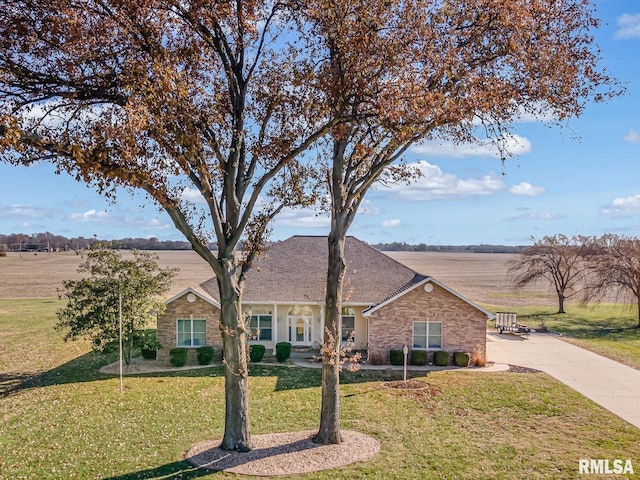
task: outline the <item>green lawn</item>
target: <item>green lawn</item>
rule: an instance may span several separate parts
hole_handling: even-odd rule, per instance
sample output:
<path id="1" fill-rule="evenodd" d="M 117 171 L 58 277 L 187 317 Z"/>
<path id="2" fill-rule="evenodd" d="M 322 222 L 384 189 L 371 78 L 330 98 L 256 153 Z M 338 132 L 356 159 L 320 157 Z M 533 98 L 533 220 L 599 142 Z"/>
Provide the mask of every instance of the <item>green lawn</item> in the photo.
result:
<path id="1" fill-rule="evenodd" d="M 538 307 L 517 308 L 512 309 L 518 313 L 518 322 L 538 329 L 543 323 L 549 330 L 562 334 L 565 340 L 640 370 L 640 329 L 636 328 L 638 322 L 637 315 L 637 307 L 629 305 L 607 304 L 600 305 L 582 306 L 569 305 L 565 309 L 567 313 L 563 314 L 556 314 L 557 309 L 542 309 Z M 491 311 L 504 310 L 504 307 L 490 306 Z"/>
<path id="2" fill-rule="evenodd" d="M 125 378 L 125 392 L 118 392 L 119 379 L 98 374 L 96 368 L 112 359 L 87 353 L 87 344 L 63 344 L 59 333 L 53 331 L 55 304 L 32 300 L 23 302 L 0 300 L 0 365 L 5 376 L 14 378 L 0 397 L 0 478 L 158 479 L 203 477 L 183 460 L 186 449 L 200 441 L 223 436 L 224 383 L 221 366 L 183 373 L 132 377 Z M 432 385 L 433 395 L 400 395 L 381 387 L 381 380 L 396 378 L 396 373 L 363 371 L 345 375 L 341 398 L 343 428 L 356 430 L 373 436 L 381 443 L 381 453 L 371 461 L 302 477 L 322 479 L 355 478 L 382 479 L 509 479 L 518 478 L 539 479 L 576 478 L 579 458 L 631 458 L 640 472 L 640 432 L 580 395 L 543 374 L 437 372 L 423 379 Z M 250 380 L 252 433 L 310 430 L 318 426 L 321 375 L 318 370 L 277 366 L 252 366 Z M 209 473 L 213 478 L 237 478 L 229 474 Z"/>

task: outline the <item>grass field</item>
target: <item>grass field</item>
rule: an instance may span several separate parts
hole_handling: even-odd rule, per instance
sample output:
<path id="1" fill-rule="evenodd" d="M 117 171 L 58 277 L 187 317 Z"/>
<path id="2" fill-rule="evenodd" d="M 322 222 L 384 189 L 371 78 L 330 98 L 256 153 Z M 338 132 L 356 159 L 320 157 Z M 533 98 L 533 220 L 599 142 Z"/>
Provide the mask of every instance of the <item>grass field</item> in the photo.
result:
<path id="1" fill-rule="evenodd" d="M 142 479 L 195 478 L 204 475 L 184 462 L 184 452 L 194 443 L 223 436 L 224 383 L 220 366 L 183 373 L 126 377 L 125 392 L 118 392 L 118 379 L 97 373 L 98 367 L 114 359 L 89 353 L 87 343 L 62 343 L 60 333 L 53 330 L 57 300 L 18 300 L 0 299 L 0 368 L 3 373 L 0 400 L 0 479 Z M 374 436 L 381 444 L 381 453 L 369 462 L 304 476 L 311 479 L 361 478 L 488 479 L 539 479 L 576 478 L 579 458 L 640 458 L 640 436 L 636 429 L 544 374 L 439 372 L 422 379 L 431 384 L 431 395 L 401 396 L 381 387 L 381 380 L 396 378 L 397 374 L 368 371 L 345 375 L 341 398 L 343 428 L 356 430 Z M 250 380 L 252 430 L 254 434 L 312 429 L 317 428 L 320 393 L 320 371 L 295 367 L 253 367 Z M 207 474 L 215 478 L 235 478 L 229 474 Z"/>

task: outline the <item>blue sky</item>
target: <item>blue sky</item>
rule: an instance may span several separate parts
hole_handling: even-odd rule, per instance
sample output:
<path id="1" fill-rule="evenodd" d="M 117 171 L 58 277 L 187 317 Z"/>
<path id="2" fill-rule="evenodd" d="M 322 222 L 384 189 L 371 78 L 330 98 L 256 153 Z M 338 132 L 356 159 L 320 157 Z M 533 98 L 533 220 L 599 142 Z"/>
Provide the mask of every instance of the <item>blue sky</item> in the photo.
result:
<path id="1" fill-rule="evenodd" d="M 433 244 L 529 244 L 530 238 L 559 233 L 593 235 L 607 232 L 640 237 L 640 2 L 633 0 L 598 0 L 597 6 L 602 25 L 596 34 L 605 66 L 613 76 L 626 83 L 627 93 L 605 104 L 589 105 L 581 118 L 571 120 L 561 129 L 534 122 L 523 122 L 515 127 L 513 149 L 519 153 L 503 165 L 491 148 L 454 147 L 446 144 L 427 144 L 411 149 L 406 158 L 407 162 L 419 164 L 424 176 L 414 185 L 370 191 L 350 233 L 370 243 L 398 241 Z M 0 234 L 49 232 L 67 236 L 97 236 L 103 239 L 153 236 L 165 240 L 183 240 L 167 216 L 141 195 L 133 197 L 123 192 L 114 204 L 110 204 L 89 188 L 64 174 L 55 175 L 52 166 L 16 167 L 0 164 Z M 328 232 L 328 218 L 313 212 L 287 211 L 274 222 L 272 239 L 282 239 L 294 234 L 324 235 Z"/>

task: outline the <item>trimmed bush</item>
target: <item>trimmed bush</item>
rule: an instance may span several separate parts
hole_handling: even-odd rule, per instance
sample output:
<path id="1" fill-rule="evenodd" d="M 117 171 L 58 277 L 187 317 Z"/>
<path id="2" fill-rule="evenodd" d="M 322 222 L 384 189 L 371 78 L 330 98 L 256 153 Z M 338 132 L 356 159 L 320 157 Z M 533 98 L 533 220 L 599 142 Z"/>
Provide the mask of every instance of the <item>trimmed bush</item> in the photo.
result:
<path id="1" fill-rule="evenodd" d="M 250 345 L 250 358 L 251 362 L 259 362 L 262 360 L 266 350 L 265 346 L 260 344 Z"/>
<path id="2" fill-rule="evenodd" d="M 144 359 L 149 360 L 155 360 L 157 357 L 157 350 L 153 349 L 154 350 L 145 349 L 141 349 L 141 354 Z"/>
<path id="3" fill-rule="evenodd" d="M 442 351 L 435 351 L 434 353 L 433 364 L 437 366 L 448 366 L 449 364 L 449 358 L 450 356 L 448 352 L 444 351 L 440 350 Z"/>
<path id="4" fill-rule="evenodd" d="M 287 342 L 278 342 L 276 345 L 276 357 L 279 362 L 284 362 L 290 357 L 291 353 L 292 347 L 291 343 Z"/>
<path id="5" fill-rule="evenodd" d="M 170 364 L 175 367 L 181 367 L 186 364 L 187 356 L 187 348 L 174 348 L 169 350 L 170 358 Z"/>
<path id="6" fill-rule="evenodd" d="M 422 350 L 412 350 L 411 355 L 411 364 L 414 365 L 418 366 L 422 366 L 426 365 L 427 361 L 427 352 Z"/>
<path id="7" fill-rule="evenodd" d="M 402 350 L 390 350 L 390 361 L 391 365 L 400 366 L 404 365 L 404 354 Z"/>
<path id="8" fill-rule="evenodd" d="M 212 346 L 202 346 L 197 349 L 197 360 L 199 365 L 207 365 L 211 363 L 213 359 L 214 354 L 214 350 Z"/>
<path id="9" fill-rule="evenodd" d="M 453 356 L 453 361 L 455 366 L 462 367 L 467 367 L 469 364 L 470 357 L 469 353 L 463 352 L 455 352 Z"/>

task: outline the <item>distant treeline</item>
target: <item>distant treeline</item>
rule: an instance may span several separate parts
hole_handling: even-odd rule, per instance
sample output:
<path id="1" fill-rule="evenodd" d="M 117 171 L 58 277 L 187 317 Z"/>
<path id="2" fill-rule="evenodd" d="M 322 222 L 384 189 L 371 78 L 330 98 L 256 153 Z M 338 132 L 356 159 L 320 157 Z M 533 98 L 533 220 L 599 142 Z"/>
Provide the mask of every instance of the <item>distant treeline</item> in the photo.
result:
<path id="1" fill-rule="evenodd" d="M 10 251 L 28 251 L 39 252 L 54 251 L 69 251 L 86 249 L 96 242 L 103 241 L 95 237 L 91 238 L 79 237 L 73 237 L 69 238 L 61 235 L 56 235 L 49 232 L 45 232 L 32 235 L 24 234 L 10 234 L 8 235 L 0 234 L 0 245 L 4 245 Z M 191 250 L 191 245 L 185 241 L 161 241 L 154 237 L 149 238 L 126 238 L 108 241 L 113 247 L 121 249 L 158 250 Z M 215 249 L 215 245 L 210 245 L 211 248 Z"/>
<path id="2" fill-rule="evenodd" d="M 427 252 L 440 252 L 463 253 L 520 253 L 528 247 L 524 246 L 487 245 L 486 244 L 474 245 L 428 245 L 423 243 L 417 244 L 409 244 L 402 242 L 393 242 L 389 243 L 383 243 L 373 244 L 370 246 L 382 251 L 404 251 Z"/>
<path id="3" fill-rule="evenodd" d="M 81 236 L 69 238 L 47 232 L 32 235 L 24 234 L 0 234 L 0 244 L 10 251 L 34 251 L 32 252 L 82 250 L 101 240 L 96 237 L 86 238 Z M 527 246 L 487 245 L 483 244 L 458 246 L 454 245 L 444 245 L 410 244 L 403 242 L 383 243 L 370 245 L 378 250 L 387 251 L 443 252 L 480 253 L 521 253 Z M 113 247 L 121 249 L 157 250 L 191 250 L 191 245 L 186 241 L 180 241 L 160 240 L 152 236 L 151 238 L 126 238 L 108 241 Z M 212 250 L 216 248 L 215 244 L 208 245 Z"/>

